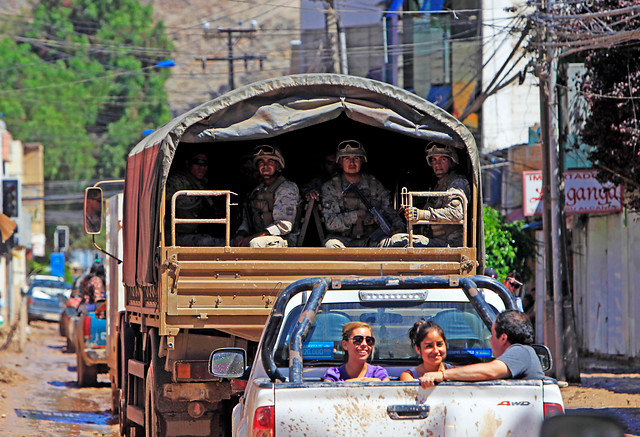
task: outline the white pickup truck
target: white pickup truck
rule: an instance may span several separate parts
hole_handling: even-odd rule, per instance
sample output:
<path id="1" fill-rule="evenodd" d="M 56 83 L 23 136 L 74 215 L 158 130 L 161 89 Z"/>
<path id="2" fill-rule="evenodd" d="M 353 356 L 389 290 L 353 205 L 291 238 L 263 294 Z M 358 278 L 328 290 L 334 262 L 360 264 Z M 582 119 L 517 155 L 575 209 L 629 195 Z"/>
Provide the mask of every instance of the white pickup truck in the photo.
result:
<path id="1" fill-rule="evenodd" d="M 448 348 L 447 361 L 455 365 L 491 360 L 490 326 L 497 313 L 515 307 L 514 299 L 501 283 L 483 276 L 429 276 L 424 277 L 332 278 L 311 278 L 294 282 L 279 295 L 266 326 L 244 394 L 233 411 L 232 434 L 238 436 L 410 435 L 427 436 L 538 436 L 544 418 L 563 412 L 563 402 L 556 380 L 501 380 L 485 382 L 446 382 L 427 389 L 421 388 L 417 381 L 399 381 L 399 374 L 419 363 L 406 334 L 414 322 L 422 318 L 433 320 L 442 326 L 447 337 Z M 341 326 L 351 321 L 364 321 L 371 325 L 376 341 L 372 362 L 386 368 L 391 378 L 390 382 L 323 382 L 322 377 L 328 367 L 341 365 Z M 242 378 L 247 373 L 245 352 L 241 349 L 218 349 L 211 354 L 210 373 L 223 378 Z M 547 348 L 535 347 L 546 371 L 551 365 Z"/>

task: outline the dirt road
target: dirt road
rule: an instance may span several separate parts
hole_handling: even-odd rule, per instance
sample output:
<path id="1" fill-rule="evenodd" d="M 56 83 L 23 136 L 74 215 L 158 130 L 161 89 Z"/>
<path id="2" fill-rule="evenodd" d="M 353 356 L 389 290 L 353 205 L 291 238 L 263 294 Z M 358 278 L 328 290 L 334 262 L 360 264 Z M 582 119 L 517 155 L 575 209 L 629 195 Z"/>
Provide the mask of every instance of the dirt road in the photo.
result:
<path id="1" fill-rule="evenodd" d="M 100 386 L 95 388 L 79 388 L 76 384 L 75 355 L 64 352 L 65 342 L 58 334 L 57 324 L 37 321 L 31 323 L 29 339 L 24 353 L 17 353 L 13 345 L 0 352 L 0 436 L 119 436 L 117 418 L 111 415 L 110 392 L 106 375 L 99 375 Z M 633 363 L 582 359 L 582 383 L 563 388 L 562 393 L 568 413 L 575 412 L 612 415 L 626 426 L 629 435 L 640 437 L 640 375 Z M 5 343 L 0 336 L 0 345 Z"/>
<path id="2" fill-rule="evenodd" d="M 76 369 L 75 354 L 65 353 L 65 340 L 59 336 L 57 323 L 34 321 L 30 324 L 30 334 L 24 353 L 16 353 L 14 343 L 0 353 L 0 436 L 119 436 L 117 418 L 113 417 L 110 410 L 110 392 L 107 375 L 99 375 L 99 386 L 94 388 L 79 388 L 76 384 Z"/>

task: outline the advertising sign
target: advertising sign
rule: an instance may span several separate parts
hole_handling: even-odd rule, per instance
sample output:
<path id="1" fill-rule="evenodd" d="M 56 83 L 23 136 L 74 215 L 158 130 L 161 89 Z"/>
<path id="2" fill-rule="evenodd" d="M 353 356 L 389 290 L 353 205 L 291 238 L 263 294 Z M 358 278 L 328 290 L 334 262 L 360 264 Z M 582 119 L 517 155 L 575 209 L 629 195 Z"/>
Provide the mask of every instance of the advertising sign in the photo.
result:
<path id="1" fill-rule="evenodd" d="M 568 170 L 564 172 L 565 188 L 565 210 L 567 214 L 581 214 L 610 213 L 622 211 L 622 189 L 621 185 L 603 184 L 596 180 L 597 169 L 580 169 L 578 170 Z M 525 216 L 541 215 L 542 211 L 542 176 L 540 171 L 523 172 L 523 210 Z"/>

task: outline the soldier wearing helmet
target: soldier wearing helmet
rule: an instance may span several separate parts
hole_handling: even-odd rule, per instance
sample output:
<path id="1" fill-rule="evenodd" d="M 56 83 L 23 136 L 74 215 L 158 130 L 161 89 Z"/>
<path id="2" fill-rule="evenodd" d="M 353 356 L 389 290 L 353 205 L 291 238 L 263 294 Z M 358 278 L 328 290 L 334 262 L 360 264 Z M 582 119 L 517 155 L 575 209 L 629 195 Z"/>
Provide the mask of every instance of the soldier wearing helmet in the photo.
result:
<path id="1" fill-rule="evenodd" d="M 367 154 L 361 143 L 355 140 L 346 140 L 339 144 L 336 153 L 337 166 L 341 172 L 323 184 L 321 188 L 322 204 L 322 213 L 329 235 L 324 243 L 325 247 L 333 248 L 356 247 L 377 247 L 384 234 L 378 231 L 380 226 L 357 194 L 351 191 L 344 193 L 349 184 L 353 183 L 376 209 L 386 218 L 392 229 L 402 229 L 403 223 L 391 208 L 389 192 L 384 187 L 375 177 L 362 171 L 362 167 L 367 161 Z"/>
<path id="2" fill-rule="evenodd" d="M 438 183 L 429 191 L 442 191 L 453 190 L 462 195 L 466 202 L 470 195 L 470 187 L 466 178 L 455 171 L 455 167 L 459 164 L 458 155 L 456 151 L 452 146 L 429 143 L 425 149 L 427 164 L 432 168 Z M 428 220 L 451 221 L 460 221 L 463 217 L 463 206 L 459 198 L 450 196 L 428 198 L 422 210 L 414 207 L 405 209 L 405 218 L 409 221 Z M 460 225 L 434 224 L 430 228 L 422 230 L 423 236 L 418 232 L 414 233 L 414 246 L 449 247 L 462 247 L 462 229 Z M 408 246 L 408 233 L 396 234 L 382 242 L 383 246 L 404 247 Z"/>
<path id="3" fill-rule="evenodd" d="M 260 248 L 273 247 L 288 247 L 290 242 L 295 245 L 291 233 L 296 220 L 300 198 L 298 188 L 296 184 L 286 179 L 282 174 L 285 164 L 283 156 L 277 147 L 268 145 L 256 146 L 253 155 L 253 162 L 259 174 L 261 181 L 248 197 L 243 212 L 243 220 L 234 239 L 234 245 L 239 246 Z"/>
<path id="4" fill-rule="evenodd" d="M 166 199 L 167 211 L 171 211 L 171 203 L 173 195 L 178 191 L 185 190 L 208 190 L 207 174 L 209 167 L 208 157 L 201 148 L 196 148 L 188 153 L 188 157 L 184 162 L 185 168 L 169 174 L 166 184 Z M 182 195 L 177 197 L 175 205 L 175 217 L 186 219 L 209 219 L 220 216 L 220 207 L 212 197 L 202 196 L 186 196 Z M 224 246 L 224 240 L 218 236 L 211 235 L 211 231 L 219 231 L 220 227 L 214 228 L 202 223 L 188 223 L 186 224 L 177 224 L 175 228 L 176 232 L 175 244 L 179 246 Z M 167 235 L 171 236 L 170 220 L 167 220 Z"/>

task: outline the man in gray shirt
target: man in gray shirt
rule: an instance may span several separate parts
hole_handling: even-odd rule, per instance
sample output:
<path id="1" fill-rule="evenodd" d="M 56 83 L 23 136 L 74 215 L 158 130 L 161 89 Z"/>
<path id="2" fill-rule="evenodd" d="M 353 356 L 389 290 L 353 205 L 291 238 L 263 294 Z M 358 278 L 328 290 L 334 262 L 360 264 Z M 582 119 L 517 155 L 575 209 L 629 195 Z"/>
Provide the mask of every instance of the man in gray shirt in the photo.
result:
<path id="1" fill-rule="evenodd" d="M 495 359 L 491 362 L 474 364 L 448 369 L 442 371 L 425 373 L 420 379 L 421 385 L 425 387 L 432 386 L 437 383 L 449 380 L 458 381 L 480 381 L 500 379 L 541 379 L 545 377 L 538 357 L 531 345 L 534 338 L 532 325 L 524 313 L 514 310 L 508 310 L 499 314 L 492 325 L 490 342 Z"/>

